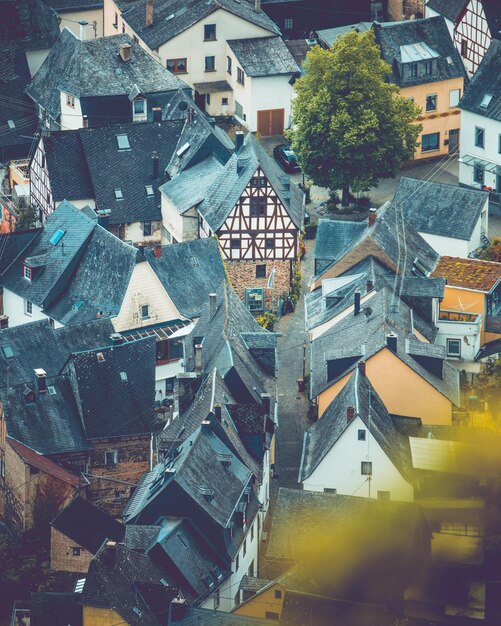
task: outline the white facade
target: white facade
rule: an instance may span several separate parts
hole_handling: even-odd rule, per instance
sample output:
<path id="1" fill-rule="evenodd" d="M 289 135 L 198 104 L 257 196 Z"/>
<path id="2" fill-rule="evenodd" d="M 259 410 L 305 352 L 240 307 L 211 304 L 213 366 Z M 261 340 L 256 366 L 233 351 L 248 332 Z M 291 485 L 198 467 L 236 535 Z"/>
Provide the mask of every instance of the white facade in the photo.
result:
<path id="1" fill-rule="evenodd" d="M 325 456 L 310 476 L 302 482 L 303 489 L 311 491 L 321 491 L 335 489 L 338 494 L 350 496 L 368 497 L 376 499 L 383 496 L 377 492 L 390 492 L 390 500 L 413 502 L 414 498 L 414 490 L 412 485 L 404 479 L 367 428 L 365 424 L 360 417 L 356 416 L 350 423 L 335 444 Z M 370 478 L 361 474 L 361 464 L 366 461 L 372 462 L 372 474 Z M 358 430 L 365 430 L 365 441 L 358 439 Z"/>
<path id="2" fill-rule="evenodd" d="M 103 36 L 103 9 L 95 9 L 91 10 L 86 10 L 66 12 L 59 14 L 61 20 L 60 25 L 61 31 L 67 28 L 72 31 L 75 36 L 84 40 L 92 39 Z M 83 33 L 79 22 L 84 20 L 89 24 L 83 28 Z"/>
<path id="3" fill-rule="evenodd" d="M 83 127 L 83 120 L 81 107 L 79 98 L 73 94 L 61 91 L 60 94 L 60 107 L 61 111 L 59 123 L 62 130 L 75 130 Z"/>
<path id="4" fill-rule="evenodd" d="M 9 317 L 9 327 L 17 326 L 41 320 L 52 319 L 45 314 L 41 308 L 30 301 L 21 297 L 9 290 L 4 288 L 3 293 L 3 313 Z M 54 328 L 59 328 L 63 326 L 60 322 L 53 320 Z"/>
<path id="5" fill-rule="evenodd" d="M 488 201 L 487 199 L 481 214 L 478 219 L 470 239 L 466 240 L 420 232 L 419 233 L 428 244 L 441 256 L 450 256 L 467 258 L 469 254 L 482 245 L 481 235 L 488 236 L 488 221 L 487 217 L 488 211 Z"/>
<path id="6" fill-rule="evenodd" d="M 449 317 L 451 319 L 439 319 L 437 323 L 438 329 L 438 333 L 435 340 L 435 344 L 444 346 L 446 350 L 446 358 L 453 361 L 462 362 L 473 362 L 481 347 L 482 315 L 471 314 L 469 313 L 463 314 L 456 312 L 441 311 L 440 318 L 445 318 Z M 468 321 L 460 321 L 455 318 L 461 317 Z"/>
<path id="7" fill-rule="evenodd" d="M 190 241 L 198 238 L 198 213 L 195 208 L 190 208 L 182 214 L 178 211 L 169 198 L 162 192 L 161 195 L 161 209 L 163 222 L 163 226 L 168 235 L 162 238 L 162 244 L 168 244 L 178 242 Z"/>

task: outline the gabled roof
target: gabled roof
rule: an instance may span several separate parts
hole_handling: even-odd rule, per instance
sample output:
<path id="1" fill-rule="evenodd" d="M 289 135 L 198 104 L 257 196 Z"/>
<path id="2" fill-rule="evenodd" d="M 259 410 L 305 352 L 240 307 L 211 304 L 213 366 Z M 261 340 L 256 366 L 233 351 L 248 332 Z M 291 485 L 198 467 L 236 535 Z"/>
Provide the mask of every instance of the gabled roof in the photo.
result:
<path id="1" fill-rule="evenodd" d="M 65 507 L 51 523 L 54 528 L 74 541 L 80 546 L 94 554 L 98 551 L 105 540 L 121 541 L 124 535 L 125 528 L 122 524 L 90 502 L 78 496 L 69 504 Z"/>
<path id="2" fill-rule="evenodd" d="M 72 378 L 81 409 L 82 420 L 85 426 L 86 435 L 90 439 L 145 434 L 158 429 L 155 418 L 154 408 L 155 396 L 155 367 L 156 341 L 154 337 L 147 337 L 136 341 L 73 354 L 67 368 L 75 374 Z"/>
<path id="3" fill-rule="evenodd" d="M 217 240 L 210 238 L 196 240 L 163 246 L 161 250 L 162 254 L 158 257 L 151 249 L 145 249 L 145 258 L 151 266 L 177 309 L 184 315 L 189 318 L 199 317 L 207 303 L 209 294 L 215 292 L 226 278 L 226 274 L 224 265 Z"/>
<path id="4" fill-rule="evenodd" d="M 458 372 L 445 361 L 445 353 L 439 345 L 439 353 L 435 353 L 437 346 L 421 342 L 414 338 L 413 329 L 417 327 L 417 314 L 411 315 L 411 309 L 388 287 L 384 287 L 366 304 L 368 305 L 355 319 L 351 316 L 345 318 L 312 342 L 312 370 L 311 395 L 315 397 L 355 368 L 358 361 L 362 359 L 367 360 L 386 347 L 387 335 L 392 332 L 397 335 L 397 357 L 454 404 L 459 406 L 459 383 Z M 431 325 L 421 320 L 419 330 L 432 341 L 436 332 Z M 413 350 L 415 343 L 420 345 L 426 351 L 426 358 L 431 359 L 428 369 L 423 364 L 422 355 Z M 328 368 L 325 363 L 330 361 L 337 362 L 339 371 L 329 380 Z"/>
<path id="5" fill-rule="evenodd" d="M 0 397 L 4 406 L 6 426 L 8 436 L 42 455 L 81 451 L 86 450 L 90 447 L 86 439 L 85 432 L 79 415 L 78 407 L 69 381 L 64 375 L 47 379 L 47 385 L 52 388 L 54 392 L 38 393 L 34 379 L 32 384 L 27 385 L 23 384 L 10 388 L 10 392 L 5 388 L 0 391 Z M 31 402 L 30 391 L 35 397 Z"/>
<path id="6" fill-rule="evenodd" d="M 50 9 L 43 0 L 7 0 L 2 2 L 2 18 L 0 26 L 0 46 L 17 44 L 24 51 L 49 49 L 59 37 L 59 27 L 55 12 Z M 9 64 L 3 56 L 3 63 Z"/>
<path id="7" fill-rule="evenodd" d="M 405 480 L 413 483 L 412 464 L 408 442 L 404 436 L 394 427 L 387 409 L 366 376 L 362 375 L 357 367 L 355 372 L 338 395 L 330 404 L 322 415 L 321 419 L 310 427 L 305 433 L 303 445 L 302 460 L 299 472 L 299 483 L 309 478 L 351 423 L 347 419 L 347 407 L 353 407 L 357 416 L 362 420 L 383 451 Z"/>
<path id="8" fill-rule="evenodd" d="M 304 210 L 303 201 L 304 197 L 298 186 L 285 175 L 267 153 L 261 144 L 249 133 L 245 138 L 243 147 L 229 159 L 219 175 L 209 188 L 203 202 L 198 206 L 198 210 L 214 233 L 220 228 L 230 214 L 244 190 L 259 166 L 268 179 L 275 193 L 282 203 L 296 227 L 301 228 L 303 224 L 303 214 Z"/>
<path id="9" fill-rule="evenodd" d="M 381 48 L 382 58 L 392 67 L 391 81 L 402 87 L 413 85 L 423 84 L 456 78 L 464 77 L 465 73 L 460 56 L 451 39 L 445 20 L 442 16 L 421 19 L 382 23 L 374 23 L 376 41 Z M 431 52 L 436 59 L 437 67 L 437 74 L 403 78 L 402 69 L 402 48 L 409 46 L 419 46 L 424 43 L 428 52 Z"/>
<path id="10" fill-rule="evenodd" d="M 11 264 L 35 239 L 42 230 L 39 228 L 34 228 L 23 231 L 15 231 L 11 233 L 0 235 L 0 245 L 3 252 L 0 258 L 0 273 L 3 273 Z"/>
<path id="11" fill-rule="evenodd" d="M 387 202 L 378 209 L 376 220 L 373 226 L 367 228 L 339 258 L 332 261 L 319 272 L 313 279 L 313 283 L 317 282 L 324 276 L 338 276 L 365 258 L 372 256 L 377 258 L 384 266 L 400 275 L 411 275 L 415 273 L 415 265 L 416 259 L 422 269 L 421 274 L 432 272 L 438 261 L 439 255 L 421 236 L 409 222 L 405 221 L 405 229 L 402 228 L 400 212 L 393 204 Z M 403 244 L 404 236 L 407 254 L 402 260 L 399 251 Z"/>
<path id="12" fill-rule="evenodd" d="M 498 283 L 501 278 L 501 263 L 477 259 L 470 259 L 444 256 L 440 258 L 439 262 L 432 276 L 445 278 L 448 285 L 461 288 L 487 293 L 491 292 Z"/>
<path id="13" fill-rule="evenodd" d="M 447 19 L 455 23 L 461 14 L 469 0 L 428 0 L 425 5 L 442 15 Z"/>
<path id="14" fill-rule="evenodd" d="M 270 620 L 266 620 L 255 617 L 240 615 L 233 613 L 225 613 L 221 611 L 215 611 L 207 609 L 188 607 L 184 616 L 180 619 L 174 622 L 175 626 L 263 626 L 270 625 Z"/>
<path id="15" fill-rule="evenodd" d="M 129 626 L 160 626 L 165 624 L 165 617 L 170 601 L 176 594 L 166 581 L 166 575 L 161 568 L 156 565 L 150 557 L 132 550 L 122 544 L 113 542 L 110 546 L 105 543 L 92 559 L 81 596 L 81 603 L 85 606 L 115 610 Z"/>
<path id="16" fill-rule="evenodd" d="M 281 37 L 261 37 L 245 39 L 228 40 L 227 43 L 237 59 L 245 73 L 250 77 L 255 78 L 267 76 L 288 75 L 299 73 L 300 69 L 294 59 L 288 48 Z"/>
<path id="17" fill-rule="evenodd" d="M 9 444 L 13 449 L 23 460 L 27 464 L 73 487 L 78 488 L 85 485 L 85 481 L 79 476 L 74 474 L 48 457 L 42 455 L 14 439 L 8 437 L 7 440 Z"/>
<path id="18" fill-rule="evenodd" d="M 161 65 L 127 35 L 123 34 L 81 41 L 66 27 L 25 92 L 39 105 L 43 107 L 53 119 L 57 120 L 60 115 L 60 92 L 70 93 L 78 98 L 108 96 L 127 96 L 135 85 L 143 94 L 174 91 L 185 88 L 184 83 Z M 120 59 L 119 50 L 123 43 L 131 46 L 131 58 L 125 62 Z"/>
<path id="19" fill-rule="evenodd" d="M 418 232 L 445 237 L 470 241 L 481 214 L 486 205 L 489 193 L 457 185 L 452 185 L 406 177 L 402 177 L 392 202 L 403 210 L 405 218 Z"/>
<path id="20" fill-rule="evenodd" d="M 372 22 L 359 22 L 359 23 L 336 27 L 318 30 L 315 31 L 320 41 L 331 48 L 339 36 L 343 36 L 350 32 L 357 32 L 361 33 L 366 32 L 372 28 Z"/>
<path id="21" fill-rule="evenodd" d="M 501 122 L 501 41 L 493 39 L 483 59 L 465 91 L 459 105 L 461 109 Z"/>
<path id="22" fill-rule="evenodd" d="M 340 258 L 359 239 L 360 235 L 368 229 L 367 221 L 359 222 L 339 220 L 323 219 L 319 219 L 317 227 L 317 233 L 315 241 L 314 255 L 315 261 L 324 261 L 327 263 Z"/>
<path id="23" fill-rule="evenodd" d="M 267 337 L 271 334 L 262 328 L 228 284 L 224 282 L 217 291 L 216 302 L 216 310 L 212 316 L 208 303 L 191 335 L 185 339 L 185 362 L 186 371 L 193 371 L 195 367 L 193 337 L 201 338 L 202 352 L 202 369 L 206 372 L 216 368 L 222 376 L 237 403 L 261 402 L 261 393 L 270 393 L 274 399 L 275 375 L 268 373 L 268 368 L 260 364 L 259 360 L 247 346 L 242 333 L 264 333 Z M 274 353 L 275 348 L 269 348 Z"/>
<path id="24" fill-rule="evenodd" d="M 233 0 L 213 0 L 210 4 L 203 0 L 190 0 L 187 4 L 186 0 L 156 0 L 154 7 L 154 14 L 153 25 L 146 27 L 145 22 L 146 0 L 118 0 L 117 4 L 122 12 L 122 17 L 144 42 L 152 49 L 158 48 L 198 22 L 206 18 L 219 9 L 226 11 L 272 33 L 279 33 L 278 27 L 274 23 L 262 10 L 255 12 L 253 0 L 242 0 L 237 3 Z"/>

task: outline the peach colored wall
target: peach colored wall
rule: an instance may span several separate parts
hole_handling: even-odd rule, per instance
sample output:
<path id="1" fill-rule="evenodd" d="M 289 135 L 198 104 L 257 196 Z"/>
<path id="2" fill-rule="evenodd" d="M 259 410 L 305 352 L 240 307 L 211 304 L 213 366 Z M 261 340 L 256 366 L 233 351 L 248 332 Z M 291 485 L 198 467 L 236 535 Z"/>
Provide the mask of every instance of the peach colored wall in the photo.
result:
<path id="1" fill-rule="evenodd" d="M 233 610 L 234 614 L 264 619 L 265 619 L 267 612 L 277 613 L 280 617 L 281 614 L 285 590 L 281 585 L 276 584 L 266 590 L 257 594 Z M 281 598 L 275 598 L 275 591 L 281 591 Z"/>
<path id="2" fill-rule="evenodd" d="M 423 109 L 418 121 L 423 127 L 422 134 L 440 133 L 440 146 L 438 150 L 422 153 L 419 145 L 414 155 L 415 160 L 447 155 L 450 147 L 444 144 L 444 140 L 448 138 L 449 130 L 460 129 L 460 108 L 449 106 L 450 90 L 460 89 L 461 97 L 463 93 L 463 78 L 453 79 L 424 84 L 400 89 L 400 96 L 407 98 L 414 97 L 414 102 Z M 437 111 L 426 113 L 425 108 L 427 95 L 437 94 Z M 421 142 L 421 135 L 417 141 Z"/>
<path id="3" fill-rule="evenodd" d="M 128 622 L 124 621 L 122 617 L 115 610 L 111 609 L 83 606 L 83 626 L 128 626 Z"/>
<path id="4" fill-rule="evenodd" d="M 451 424 L 452 414 L 452 403 L 436 389 L 405 364 L 389 350 L 385 348 L 366 361 L 366 371 L 371 383 L 385 404 L 388 411 L 394 414 L 413 417 L 420 417 L 424 424 L 446 425 Z M 319 410 L 320 417 L 330 403 L 339 393 L 351 375 L 350 373 L 323 392 L 318 398 Z"/>

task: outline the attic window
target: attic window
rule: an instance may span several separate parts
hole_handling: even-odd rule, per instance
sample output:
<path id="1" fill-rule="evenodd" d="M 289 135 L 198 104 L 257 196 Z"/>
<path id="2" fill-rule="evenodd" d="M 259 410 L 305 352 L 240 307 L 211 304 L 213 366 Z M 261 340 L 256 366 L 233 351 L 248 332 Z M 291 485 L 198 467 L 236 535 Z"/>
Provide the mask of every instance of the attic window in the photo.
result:
<path id="1" fill-rule="evenodd" d="M 481 104 L 480 102 L 480 107 L 486 109 L 488 108 L 493 98 L 493 95 L 491 94 L 485 94 L 483 98 Z"/>
<path id="2" fill-rule="evenodd" d="M 49 240 L 52 245 L 57 245 L 60 240 L 61 240 L 65 233 L 65 230 L 61 229 L 57 229 L 56 231 Z"/>
<path id="3" fill-rule="evenodd" d="M 54 386 L 48 386 L 47 388 L 49 395 L 56 395 L 56 390 Z"/>
<path id="4" fill-rule="evenodd" d="M 126 372 L 120 372 L 120 378 L 122 382 L 127 382 L 128 379 L 127 374 Z"/>
<path id="5" fill-rule="evenodd" d="M 12 348 L 10 344 L 6 344 L 2 346 L 2 351 L 4 355 L 5 358 L 8 359 L 12 358 L 14 355 L 13 349 Z"/>
<path id="6" fill-rule="evenodd" d="M 199 260 L 195 257 L 191 257 L 191 263 L 193 267 L 199 267 L 200 265 Z"/>
<path id="7" fill-rule="evenodd" d="M 122 200 L 123 198 L 123 194 L 121 189 L 119 188 L 115 188 L 114 192 L 116 201 L 117 200 Z"/>
<path id="8" fill-rule="evenodd" d="M 147 196 L 152 196 L 154 195 L 153 186 L 151 185 L 146 185 L 145 188 Z"/>
<path id="9" fill-rule="evenodd" d="M 119 151 L 120 150 L 128 150 L 130 149 L 130 145 L 129 141 L 128 136 L 127 134 L 120 134 L 116 136 Z"/>
<path id="10" fill-rule="evenodd" d="M 23 265 L 23 277 L 29 281 L 31 282 L 32 278 L 32 270 L 29 266 L 25 265 Z"/>
<path id="11" fill-rule="evenodd" d="M 169 587 L 169 583 L 168 582 L 165 578 L 161 578 L 160 581 L 161 584 L 165 587 Z"/>
<path id="12" fill-rule="evenodd" d="M 98 352 L 96 356 L 97 356 L 97 361 L 100 363 L 105 362 L 105 357 L 103 352 Z"/>
<path id="13" fill-rule="evenodd" d="M 140 617 L 142 616 L 142 611 L 137 607 L 133 607 L 133 609 L 134 613 Z"/>
<path id="14" fill-rule="evenodd" d="M 9 119 L 7 122 L 8 128 L 14 130 L 16 128 L 13 120 Z"/>

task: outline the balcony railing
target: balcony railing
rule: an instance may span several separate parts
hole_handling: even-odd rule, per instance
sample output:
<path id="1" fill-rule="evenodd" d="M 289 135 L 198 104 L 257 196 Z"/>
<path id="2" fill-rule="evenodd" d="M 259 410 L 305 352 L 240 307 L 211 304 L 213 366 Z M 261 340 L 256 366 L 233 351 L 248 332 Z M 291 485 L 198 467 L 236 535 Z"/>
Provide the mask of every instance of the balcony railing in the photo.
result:
<path id="1" fill-rule="evenodd" d="M 446 310 L 441 310 L 439 316 L 439 321 L 452 322 L 457 323 L 480 324 L 481 320 L 481 315 L 472 313 L 452 311 Z"/>

